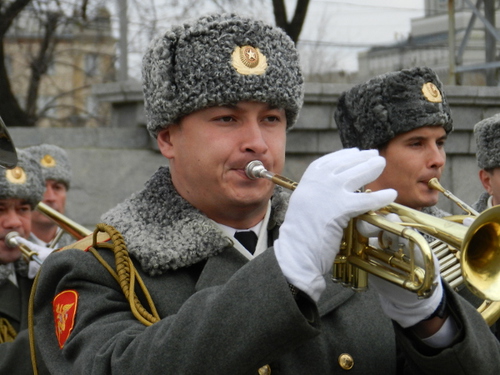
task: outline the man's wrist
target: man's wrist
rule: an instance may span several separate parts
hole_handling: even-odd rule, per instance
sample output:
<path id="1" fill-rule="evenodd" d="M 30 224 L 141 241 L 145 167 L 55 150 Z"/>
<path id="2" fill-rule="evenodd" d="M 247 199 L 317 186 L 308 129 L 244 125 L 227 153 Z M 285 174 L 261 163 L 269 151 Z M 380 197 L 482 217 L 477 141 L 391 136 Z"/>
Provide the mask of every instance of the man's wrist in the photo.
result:
<path id="1" fill-rule="evenodd" d="M 443 319 L 447 316 L 447 302 L 446 293 L 443 291 L 441 300 L 435 311 L 428 317 L 423 320 L 423 321 L 427 321 L 432 319 L 436 317 Z"/>

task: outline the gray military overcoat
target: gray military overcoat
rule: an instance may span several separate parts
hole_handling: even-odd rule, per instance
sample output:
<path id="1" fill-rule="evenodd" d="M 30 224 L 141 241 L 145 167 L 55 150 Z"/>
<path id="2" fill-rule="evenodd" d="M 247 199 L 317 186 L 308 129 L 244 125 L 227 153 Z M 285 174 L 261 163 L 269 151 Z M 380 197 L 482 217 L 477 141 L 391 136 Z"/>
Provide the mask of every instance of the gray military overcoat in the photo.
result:
<path id="1" fill-rule="evenodd" d="M 327 287 L 317 305 L 304 296 L 294 299 L 278 264 L 272 247 L 250 262 L 232 246 L 232 242 L 212 222 L 177 195 L 171 183 L 168 169 L 162 168 L 152 178 L 143 190 L 102 217 L 122 233 L 139 274 L 145 282 L 161 318 L 159 322 L 147 327 L 134 317 L 118 283 L 90 252 L 78 250 L 64 250 L 50 255 L 42 267 L 35 300 L 35 337 L 40 361 L 44 361 L 53 374 L 135 374 L 256 374 L 259 367 L 269 364 L 273 375 L 336 374 L 500 374 L 500 346 L 476 310 L 455 293 L 447 290 L 449 305 L 460 328 L 453 347 L 438 351 L 431 350 L 420 343 L 411 333 L 400 328 L 384 315 L 374 292 L 356 293 L 333 282 L 326 276 Z M 64 291 L 73 291 L 77 305 L 74 322 L 64 321 L 71 326 L 70 334 L 60 347 L 55 331 L 54 297 Z M 272 202 L 272 216 L 269 223 L 270 243 L 276 237 L 286 209 L 287 199 L 278 188 Z M 339 357 L 347 353 L 355 364 L 349 372 L 340 367 Z M 100 248 L 99 252 L 112 266 L 114 262 L 112 251 Z"/>
<path id="2" fill-rule="evenodd" d="M 32 280 L 17 274 L 17 286 L 13 284 L 10 280 L 2 280 L 2 285 L 0 285 L 0 317 L 7 319 L 18 334 L 15 341 L 0 344 L 0 374 L 21 375 L 33 374 L 30 358 L 30 353 L 27 328 L 28 318 L 28 307 L 29 297 L 33 280 Z"/>

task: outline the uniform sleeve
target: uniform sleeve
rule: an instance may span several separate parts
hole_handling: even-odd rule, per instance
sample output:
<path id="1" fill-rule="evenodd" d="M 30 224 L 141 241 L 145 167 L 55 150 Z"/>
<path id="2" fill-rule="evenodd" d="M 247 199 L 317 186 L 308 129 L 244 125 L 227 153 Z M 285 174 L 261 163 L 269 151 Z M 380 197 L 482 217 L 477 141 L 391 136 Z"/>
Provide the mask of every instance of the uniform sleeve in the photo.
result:
<path id="1" fill-rule="evenodd" d="M 462 297 L 445 285 L 449 309 L 459 328 L 454 343 L 451 347 L 440 350 L 434 350 L 421 345 L 416 337 L 408 330 L 404 330 L 395 323 L 397 336 L 402 346 L 404 355 L 406 359 L 406 374 L 429 374 L 436 373 L 436 368 L 440 369 L 442 375 L 449 374 L 500 374 L 500 344 L 490 329 L 476 309 Z"/>
<path id="2" fill-rule="evenodd" d="M 315 323 L 319 318 L 314 304 L 310 303 L 314 319 L 306 319 L 290 292 L 273 254 L 263 254 L 239 269 L 224 283 L 198 290 L 189 273 L 179 271 L 160 276 L 161 291 L 155 284 L 151 288 L 153 300 L 159 302 L 160 321 L 148 327 L 141 323 L 133 316 L 128 302 L 116 281 L 91 253 L 78 250 L 67 250 L 51 255 L 42 266 L 35 298 L 35 340 L 41 356 L 51 374 L 149 374 L 255 374 L 258 368 L 320 333 Z M 68 299 L 59 299 L 59 294 L 67 295 Z"/>

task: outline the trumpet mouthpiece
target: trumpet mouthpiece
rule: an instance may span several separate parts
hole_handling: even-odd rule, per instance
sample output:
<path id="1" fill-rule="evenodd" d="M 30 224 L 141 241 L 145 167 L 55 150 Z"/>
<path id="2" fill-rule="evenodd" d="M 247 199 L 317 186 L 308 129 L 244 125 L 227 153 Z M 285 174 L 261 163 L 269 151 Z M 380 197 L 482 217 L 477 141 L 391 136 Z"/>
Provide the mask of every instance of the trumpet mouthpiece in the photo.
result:
<path id="1" fill-rule="evenodd" d="M 20 245 L 16 239 L 16 238 L 20 236 L 19 233 L 14 231 L 9 233 L 5 236 L 5 242 L 8 247 L 13 248 L 14 248 Z"/>
<path id="2" fill-rule="evenodd" d="M 249 162 L 245 168 L 245 172 L 248 178 L 253 179 L 257 179 L 261 177 L 263 172 L 267 172 L 262 162 L 258 160 L 254 160 L 254 161 Z"/>
<path id="3" fill-rule="evenodd" d="M 434 177 L 428 181 L 428 184 L 429 188 L 436 190 L 437 190 L 444 193 L 445 191 L 445 190 L 440 183 L 438 179 Z"/>

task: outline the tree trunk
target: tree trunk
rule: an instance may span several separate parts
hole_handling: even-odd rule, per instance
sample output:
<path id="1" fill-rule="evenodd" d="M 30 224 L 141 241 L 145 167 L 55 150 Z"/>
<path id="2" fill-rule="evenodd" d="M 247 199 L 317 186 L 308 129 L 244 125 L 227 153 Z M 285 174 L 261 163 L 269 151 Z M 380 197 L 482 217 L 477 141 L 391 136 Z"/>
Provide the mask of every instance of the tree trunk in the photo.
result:
<path id="1" fill-rule="evenodd" d="M 4 38 L 15 17 L 29 4 L 31 0 L 16 0 L 4 8 L 2 6 L 0 13 L 0 36 L 2 40 L 0 47 L 0 115 L 7 126 L 32 126 L 27 115 L 21 107 L 12 92 L 10 83 L 5 64 L 5 55 L 3 41 Z"/>
<path id="2" fill-rule="evenodd" d="M 298 0 L 293 17 L 291 22 L 288 22 L 286 9 L 285 0 L 273 0 L 273 8 L 275 19 L 276 25 L 284 29 L 286 33 L 290 36 L 294 43 L 297 43 L 300 34 L 307 14 L 307 11 L 310 0 Z"/>

